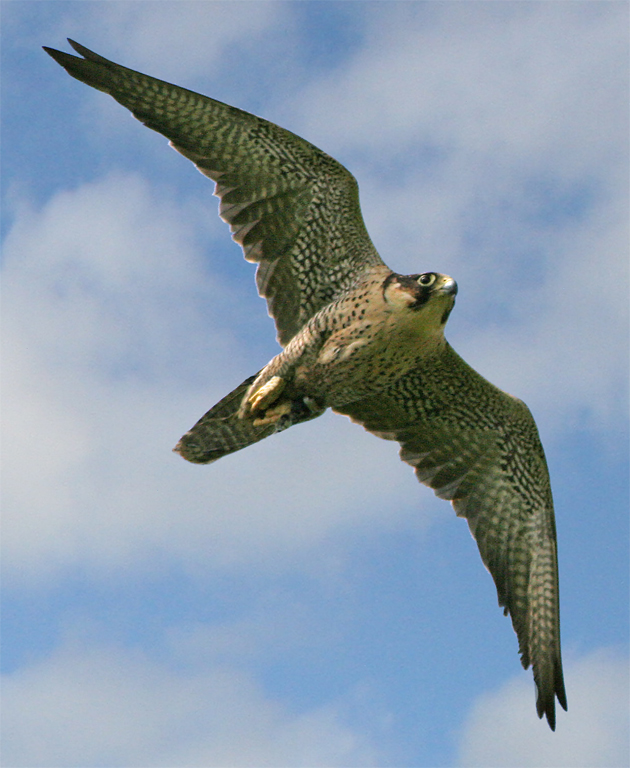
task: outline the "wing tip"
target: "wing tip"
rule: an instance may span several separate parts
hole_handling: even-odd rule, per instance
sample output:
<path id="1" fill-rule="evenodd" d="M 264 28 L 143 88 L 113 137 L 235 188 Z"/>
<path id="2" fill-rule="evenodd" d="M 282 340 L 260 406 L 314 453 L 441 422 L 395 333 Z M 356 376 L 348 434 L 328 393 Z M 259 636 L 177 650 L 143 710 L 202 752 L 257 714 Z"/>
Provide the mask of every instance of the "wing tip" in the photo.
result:
<path id="1" fill-rule="evenodd" d="M 47 46 L 42 46 L 43 50 L 50 56 L 58 63 L 62 66 L 65 66 L 63 62 L 67 59 L 74 59 L 78 58 L 69 54 Z"/>
<path id="2" fill-rule="evenodd" d="M 554 685 L 547 688 L 537 685 L 537 692 L 536 709 L 539 718 L 546 717 L 549 726 L 552 731 L 555 731 L 556 725 L 556 699 L 564 711 L 568 711 L 568 706 L 562 671 L 561 663 L 555 667 L 554 674 Z"/>
<path id="3" fill-rule="evenodd" d="M 536 709 L 539 720 L 545 717 L 549 726 L 552 731 L 555 731 L 556 727 L 555 695 L 555 693 L 550 696 L 544 696 L 539 692 L 536 703 Z"/>
<path id="4" fill-rule="evenodd" d="M 73 40 L 68 38 L 69 45 L 81 56 L 77 56 L 46 46 L 42 46 L 43 50 L 49 55 L 73 77 L 99 90 L 108 91 L 107 87 L 112 68 L 116 66 L 112 62 Z"/>

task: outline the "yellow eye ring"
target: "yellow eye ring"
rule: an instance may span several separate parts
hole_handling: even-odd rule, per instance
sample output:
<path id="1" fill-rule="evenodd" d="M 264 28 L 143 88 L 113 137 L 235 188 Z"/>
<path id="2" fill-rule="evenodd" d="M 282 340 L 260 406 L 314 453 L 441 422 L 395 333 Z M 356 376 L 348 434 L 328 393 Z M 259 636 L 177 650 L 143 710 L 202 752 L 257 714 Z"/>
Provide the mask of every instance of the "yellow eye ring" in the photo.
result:
<path id="1" fill-rule="evenodd" d="M 434 273 L 426 273 L 421 275 L 417 278 L 417 282 L 424 287 L 428 287 L 432 285 L 435 281 L 436 277 Z"/>

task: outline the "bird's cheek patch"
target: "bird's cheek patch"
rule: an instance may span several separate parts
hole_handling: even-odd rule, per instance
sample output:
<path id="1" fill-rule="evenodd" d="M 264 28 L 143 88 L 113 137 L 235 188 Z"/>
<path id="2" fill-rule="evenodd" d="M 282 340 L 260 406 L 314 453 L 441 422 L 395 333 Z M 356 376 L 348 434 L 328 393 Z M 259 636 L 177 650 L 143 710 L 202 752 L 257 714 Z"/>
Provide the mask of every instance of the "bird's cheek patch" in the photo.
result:
<path id="1" fill-rule="evenodd" d="M 401 287 L 399 283 L 393 283 L 386 288 L 385 295 L 386 301 L 396 309 L 407 309 L 414 303 L 415 298 L 408 290 Z"/>

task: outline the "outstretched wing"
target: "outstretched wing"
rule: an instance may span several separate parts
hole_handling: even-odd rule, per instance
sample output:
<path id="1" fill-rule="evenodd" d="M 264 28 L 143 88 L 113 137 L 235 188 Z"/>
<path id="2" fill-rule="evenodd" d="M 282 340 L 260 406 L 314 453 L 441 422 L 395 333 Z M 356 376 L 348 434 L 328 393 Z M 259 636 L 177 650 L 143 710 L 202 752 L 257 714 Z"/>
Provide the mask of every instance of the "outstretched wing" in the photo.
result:
<path id="1" fill-rule="evenodd" d="M 545 713 L 551 729 L 555 729 L 555 697 L 567 709 L 561 662 L 556 531 L 550 483 L 544 454 L 534 420 L 524 403 L 499 390 L 474 371 L 447 345 L 444 353 L 400 378 L 388 391 L 334 410 L 347 415 L 381 438 L 400 441 L 402 459 L 413 466 L 419 480 L 433 489 L 438 496 L 451 501 L 458 515 L 466 518 L 484 561 L 495 582 L 500 604 L 510 616 L 517 635 L 523 667 L 532 665 L 537 691 L 537 711 L 540 718 Z"/>
<path id="2" fill-rule="evenodd" d="M 298 136 L 256 116 L 194 92 L 120 66 L 69 39 L 69 43 L 84 59 L 49 48 L 44 48 L 71 76 L 111 95 L 150 128 L 169 138 L 172 146 L 196 165 L 199 170 L 216 182 L 215 194 L 221 198 L 220 215 L 230 226 L 234 240 L 242 246 L 246 260 L 260 263 L 256 274 L 259 293 L 267 299 L 270 315 L 275 319 L 279 341 L 284 346 L 313 314 L 356 281 L 366 270 L 383 264 L 370 240 L 361 215 L 356 179 L 338 162 Z"/>

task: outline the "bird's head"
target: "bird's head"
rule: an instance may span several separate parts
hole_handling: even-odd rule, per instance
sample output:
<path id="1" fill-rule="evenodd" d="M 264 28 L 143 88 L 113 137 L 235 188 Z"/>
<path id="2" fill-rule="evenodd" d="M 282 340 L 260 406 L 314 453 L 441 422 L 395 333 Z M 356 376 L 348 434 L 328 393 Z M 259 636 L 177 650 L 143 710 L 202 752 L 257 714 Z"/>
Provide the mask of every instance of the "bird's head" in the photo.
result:
<path id="1" fill-rule="evenodd" d="M 443 327 L 445 324 L 454 305 L 457 292 L 457 282 L 447 275 L 431 272 L 415 275 L 402 275 L 394 273 L 390 274 L 383 283 L 383 296 L 386 303 L 397 313 L 404 313 L 410 317 L 422 318 L 422 322 Z"/>

